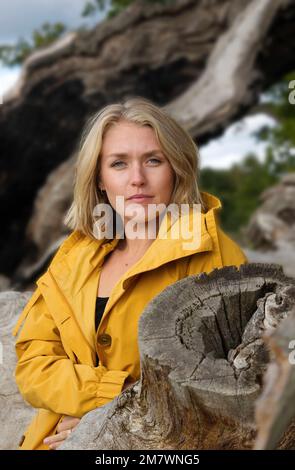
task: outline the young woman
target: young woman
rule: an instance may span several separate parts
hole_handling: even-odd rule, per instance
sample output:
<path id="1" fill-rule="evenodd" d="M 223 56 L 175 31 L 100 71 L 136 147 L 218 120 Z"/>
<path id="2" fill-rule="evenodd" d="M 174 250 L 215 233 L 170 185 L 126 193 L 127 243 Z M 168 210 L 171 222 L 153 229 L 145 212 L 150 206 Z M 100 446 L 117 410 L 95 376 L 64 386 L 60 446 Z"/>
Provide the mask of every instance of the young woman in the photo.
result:
<path id="1" fill-rule="evenodd" d="M 198 186 L 198 153 L 195 143 L 186 131 L 160 108 L 146 98 L 134 97 L 119 103 L 106 106 L 89 120 L 83 133 L 76 169 L 76 178 L 73 202 L 65 221 L 73 231 L 60 247 L 46 272 L 38 279 L 36 290 L 23 311 L 14 329 L 14 336 L 24 322 L 16 343 L 17 363 L 15 371 L 16 381 L 23 398 L 39 410 L 19 443 L 20 449 L 56 449 L 77 425 L 84 414 L 111 401 L 129 385 L 140 379 L 140 365 L 137 338 L 138 319 L 148 303 L 169 285 L 185 277 L 229 265 L 239 265 L 248 261 L 241 250 L 218 226 L 217 214 L 222 205 L 217 198 L 205 192 L 200 192 Z M 168 209 L 171 204 L 174 208 L 189 207 L 189 211 L 174 218 Z M 171 237 L 174 227 L 185 227 L 194 239 L 194 243 L 187 243 L 188 238 L 180 229 Z M 108 216 L 98 218 L 101 204 Z M 199 208 L 199 218 L 194 219 L 195 208 Z M 160 207 L 158 212 L 149 208 Z"/>

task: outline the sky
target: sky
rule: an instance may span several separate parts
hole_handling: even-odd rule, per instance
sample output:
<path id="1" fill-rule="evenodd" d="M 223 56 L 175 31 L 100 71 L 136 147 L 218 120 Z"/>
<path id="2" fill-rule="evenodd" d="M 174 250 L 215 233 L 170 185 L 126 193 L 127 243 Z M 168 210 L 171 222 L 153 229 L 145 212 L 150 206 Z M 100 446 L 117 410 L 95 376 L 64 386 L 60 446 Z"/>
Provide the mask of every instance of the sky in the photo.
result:
<path id="1" fill-rule="evenodd" d="M 69 27 L 76 27 L 82 24 L 89 24 L 91 20 L 81 17 L 81 13 L 87 0 L 0 0 L 0 39 L 1 43 L 6 42 L 13 42 L 20 37 L 28 38 L 33 30 L 40 27 L 43 22 L 56 22 L 60 21 L 64 23 Z M 103 16 L 98 14 L 95 19 Z"/>
<path id="2" fill-rule="evenodd" d="M 260 161 L 264 160 L 266 145 L 264 142 L 259 142 L 253 135 L 257 130 L 266 125 L 270 127 L 275 126 L 275 120 L 261 113 L 253 116 L 248 116 L 229 126 L 221 137 L 211 140 L 207 145 L 200 147 L 200 167 L 226 168 L 229 168 L 232 164 L 240 162 L 243 157 L 252 152 L 256 154 Z"/>
<path id="3" fill-rule="evenodd" d="M 19 38 L 30 39 L 33 30 L 40 27 L 45 21 L 52 22 L 62 21 L 69 29 L 81 26 L 91 27 L 94 23 L 100 21 L 106 14 L 99 13 L 91 19 L 82 18 L 81 13 L 87 0 L 0 0 L 0 44 L 15 43 Z M 262 114 L 247 117 L 230 126 L 221 137 L 211 140 L 210 143 L 200 148 L 201 167 L 228 168 L 234 163 L 239 162 L 247 153 L 254 152 L 263 160 L 265 144 L 257 142 L 252 133 L 264 125 L 275 125 L 274 120 Z M 4 67 L 0 65 L 0 104 L 3 93 L 13 86 L 20 74 L 21 67 Z"/>

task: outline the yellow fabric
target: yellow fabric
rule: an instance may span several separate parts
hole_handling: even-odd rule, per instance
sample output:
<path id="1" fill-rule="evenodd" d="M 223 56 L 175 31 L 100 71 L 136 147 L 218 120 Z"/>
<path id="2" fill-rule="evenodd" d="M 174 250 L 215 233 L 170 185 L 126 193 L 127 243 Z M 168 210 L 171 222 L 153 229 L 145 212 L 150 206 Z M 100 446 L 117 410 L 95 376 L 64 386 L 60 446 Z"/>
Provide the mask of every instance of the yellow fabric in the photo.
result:
<path id="1" fill-rule="evenodd" d="M 31 423 L 24 434 L 25 438 L 19 449 L 49 449 L 43 442 L 44 437 L 55 433 L 57 425 L 66 414 L 80 418 L 86 413 L 111 401 L 121 393 L 125 381 L 137 381 L 140 377 L 140 366 L 137 339 L 137 328 L 139 317 L 148 303 L 169 285 L 187 276 L 207 272 L 228 265 L 238 265 L 248 261 L 239 246 L 219 228 L 217 218 L 221 204 L 218 198 L 203 192 L 202 196 L 208 210 L 201 215 L 201 235 L 199 245 L 187 249 L 187 238 L 161 238 L 164 233 L 170 234 L 182 218 L 174 222 L 166 214 L 161 222 L 159 233 L 142 258 L 123 275 L 114 288 L 107 303 L 97 333 L 95 329 L 95 305 L 101 268 L 106 255 L 115 248 L 119 240 L 93 240 L 76 230 L 62 243 L 47 271 L 37 280 L 37 288 L 21 314 L 12 332 L 15 336 L 21 327 L 15 346 L 18 360 L 15 371 L 16 382 L 24 399 L 38 410 Z M 104 332 L 112 337 L 111 344 L 106 346 L 97 342 L 97 336 Z M 192 227 L 192 211 L 187 218 L 188 227 Z M 97 354 L 100 365 L 96 366 Z"/>

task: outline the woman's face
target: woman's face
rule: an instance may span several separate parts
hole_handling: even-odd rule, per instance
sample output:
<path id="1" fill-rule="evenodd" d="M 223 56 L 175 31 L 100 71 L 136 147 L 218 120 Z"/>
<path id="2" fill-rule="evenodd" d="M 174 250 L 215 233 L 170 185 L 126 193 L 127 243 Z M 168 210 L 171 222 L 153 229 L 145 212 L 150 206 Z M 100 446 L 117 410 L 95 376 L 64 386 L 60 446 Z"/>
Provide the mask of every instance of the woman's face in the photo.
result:
<path id="1" fill-rule="evenodd" d="M 168 160 L 161 150 L 154 131 L 150 126 L 141 127 L 131 122 L 121 121 L 108 129 L 104 135 L 101 152 L 101 163 L 99 188 L 105 190 L 109 201 L 113 208 L 124 218 L 124 222 L 131 218 L 139 222 L 148 219 L 153 220 L 152 211 L 148 213 L 148 204 L 162 204 L 169 205 L 174 185 L 174 172 Z M 116 210 L 116 196 L 123 196 L 125 209 L 124 215 L 120 210 Z M 142 201 L 136 200 L 128 200 L 132 195 L 141 193 L 152 197 Z M 136 206 L 140 208 L 135 218 Z M 138 213 L 143 215 L 138 218 Z"/>

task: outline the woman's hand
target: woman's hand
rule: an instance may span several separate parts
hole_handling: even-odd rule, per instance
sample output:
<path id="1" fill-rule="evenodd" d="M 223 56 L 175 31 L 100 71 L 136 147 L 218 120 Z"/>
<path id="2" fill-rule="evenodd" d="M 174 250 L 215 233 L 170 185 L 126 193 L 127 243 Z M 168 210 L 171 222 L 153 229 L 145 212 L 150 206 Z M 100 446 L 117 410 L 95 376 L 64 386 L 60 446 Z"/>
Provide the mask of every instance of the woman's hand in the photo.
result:
<path id="1" fill-rule="evenodd" d="M 62 444 L 67 438 L 71 433 L 73 429 L 77 426 L 81 419 L 70 416 L 65 416 L 62 421 L 58 424 L 57 429 L 57 433 L 54 435 L 48 437 L 43 440 L 44 444 L 48 445 L 50 449 L 54 450 Z"/>

